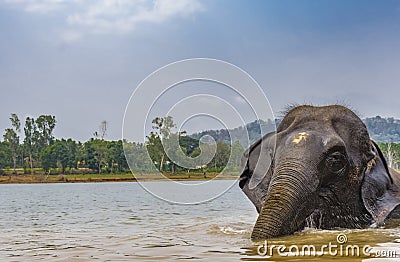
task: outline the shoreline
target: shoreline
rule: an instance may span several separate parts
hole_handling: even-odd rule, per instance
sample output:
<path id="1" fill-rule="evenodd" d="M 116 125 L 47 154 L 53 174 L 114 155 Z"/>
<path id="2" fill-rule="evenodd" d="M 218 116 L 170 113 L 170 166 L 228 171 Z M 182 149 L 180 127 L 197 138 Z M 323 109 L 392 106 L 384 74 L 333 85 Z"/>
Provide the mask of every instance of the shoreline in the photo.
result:
<path id="1" fill-rule="evenodd" d="M 190 178 L 187 174 L 164 174 L 164 179 L 154 174 L 142 174 L 134 176 L 133 174 L 112 174 L 114 175 L 106 174 L 97 174 L 75 175 L 45 175 L 41 174 L 27 175 L 0 176 L 0 185 L 5 184 L 39 184 L 62 183 L 91 183 L 114 182 L 143 182 L 174 181 L 197 181 L 220 180 L 235 180 L 239 178 L 237 175 L 228 174 L 220 175 L 217 173 L 208 174 L 205 179 L 202 174 L 190 174 Z"/>

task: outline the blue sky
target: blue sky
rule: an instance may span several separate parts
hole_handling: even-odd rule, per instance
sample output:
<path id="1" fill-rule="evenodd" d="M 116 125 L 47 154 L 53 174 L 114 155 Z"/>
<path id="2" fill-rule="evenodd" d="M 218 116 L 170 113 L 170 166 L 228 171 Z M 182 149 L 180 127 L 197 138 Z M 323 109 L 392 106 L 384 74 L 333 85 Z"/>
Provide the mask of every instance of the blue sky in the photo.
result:
<path id="1" fill-rule="evenodd" d="M 69 0 L 0 0 L 0 85 L 2 97 L 0 105 L 0 129 L 4 130 L 9 124 L 8 118 L 11 113 L 16 113 L 22 118 L 44 114 L 56 115 L 58 122 L 55 132 L 56 137 L 69 137 L 84 141 L 90 138 L 103 119 L 109 122 L 108 139 L 120 139 L 123 115 L 129 98 L 136 87 L 144 78 L 158 68 L 178 60 L 196 57 L 206 57 L 224 60 L 239 66 L 256 79 L 268 97 L 274 112 L 279 113 L 287 104 L 296 103 L 330 104 L 339 102 L 344 103 L 356 110 L 361 117 L 380 115 L 400 118 L 400 1 L 370 1 L 366 0 L 332 1 L 304 0 L 300 1 L 190 0 L 153 1 L 137 0 L 91 1 Z"/>

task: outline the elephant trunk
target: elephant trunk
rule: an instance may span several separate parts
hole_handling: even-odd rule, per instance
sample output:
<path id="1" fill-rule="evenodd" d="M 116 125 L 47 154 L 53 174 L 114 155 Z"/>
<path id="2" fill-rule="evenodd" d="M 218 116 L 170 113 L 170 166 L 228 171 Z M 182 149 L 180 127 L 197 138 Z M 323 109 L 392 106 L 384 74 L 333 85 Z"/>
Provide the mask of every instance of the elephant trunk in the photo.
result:
<path id="1" fill-rule="evenodd" d="M 270 185 L 269 192 L 264 202 L 260 213 L 252 233 L 252 239 L 267 239 L 290 234 L 304 226 L 305 219 L 311 214 L 314 204 L 312 203 L 313 195 L 319 183 L 316 173 L 316 168 L 310 168 L 309 161 L 307 169 L 300 161 L 293 162 L 293 159 L 282 161 L 282 166 L 277 166 L 275 170 L 276 171 L 272 178 Z"/>

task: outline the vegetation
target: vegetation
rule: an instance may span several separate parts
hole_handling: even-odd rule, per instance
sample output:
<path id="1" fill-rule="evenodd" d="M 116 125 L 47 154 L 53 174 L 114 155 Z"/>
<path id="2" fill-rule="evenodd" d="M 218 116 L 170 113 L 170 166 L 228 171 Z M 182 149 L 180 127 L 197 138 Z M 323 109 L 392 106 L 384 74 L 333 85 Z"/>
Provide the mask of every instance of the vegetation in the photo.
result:
<path id="1" fill-rule="evenodd" d="M 154 166 L 160 171 L 178 175 L 187 173 L 190 169 L 193 174 L 197 173 L 202 174 L 222 171 L 223 170 L 237 172 L 243 150 L 248 145 L 261 137 L 263 133 L 274 130 L 276 121 L 255 121 L 244 126 L 229 130 L 210 130 L 188 136 L 185 132 L 174 132 L 175 126 L 172 117 L 156 118 L 152 121 L 153 129 L 147 137 L 145 143 L 130 142 L 121 140 L 115 141 L 105 140 L 107 129 L 107 122 L 103 121 L 91 139 L 83 143 L 72 139 L 54 139 L 53 132 L 56 126 L 56 120 L 54 116 L 48 115 L 42 115 L 37 118 L 26 117 L 23 127 L 16 113 L 10 115 L 10 127 L 5 129 L 3 136 L 4 141 L 0 143 L 0 175 L 21 175 L 25 174 L 38 175 L 72 175 L 76 178 L 78 176 L 96 173 L 104 178 L 109 174 L 115 174 L 130 173 L 130 167 L 136 174 L 155 172 Z M 392 118 L 382 118 L 378 116 L 373 118 L 368 118 L 364 120 L 373 140 L 377 142 L 385 156 L 390 167 L 400 169 L 400 121 Z M 167 144 L 174 140 L 179 141 L 178 147 L 168 147 L 165 151 L 163 145 Z M 203 141 L 199 139 L 205 135 L 209 135 L 217 142 Z M 196 165 L 190 168 L 186 166 L 188 161 L 195 161 Z M 247 131 L 250 137 L 250 142 L 243 136 Z M 229 132 L 234 142 L 230 144 Z M 19 139 L 23 129 L 23 140 Z M 204 160 L 212 153 L 211 159 Z"/>
<path id="2" fill-rule="evenodd" d="M 24 140 L 20 144 L 19 134 L 21 130 L 20 120 L 16 114 L 12 114 L 10 118 L 12 128 L 7 128 L 3 136 L 4 141 L 0 143 L 0 168 L 3 174 L 7 173 L 16 174 L 24 173 L 33 175 L 35 173 L 56 174 L 79 173 L 88 173 L 95 172 L 101 174 L 102 172 L 113 173 L 128 172 L 129 170 L 124 154 L 122 141 L 108 141 L 104 140 L 106 129 L 106 121 L 102 122 L 99 132 L 95 132 L 95 137 L 84 143 L 78 142 L 71 139 L 55 139 L 53 135 L 53 131 L 56 125 L 56 120 L 54 116 L 48 115 L 42 115 L 37 118 L 27 117 L 25 121 L 24 129 Z M 143 145 L 137 144 L 138 152 Z"/>
<path id="3" fill-rule="evenodd" d="M 364 121 L 370 133 L 373 140 L 386 143 L 391 142 L 400 143 L 400 121 L 393 118 L 383 118 L 378 116 L 371 118 L 366 118 Z"/>
<path id="4" fill-rule="evenodd" d="M 20 150 L 19 147 L 19 136 L 16 134 L 20 132 L 20 122 L 16 114 L 12 114 L 10 118 L 12 126 L 12 128 L 6 128 L 4 136 L 4 140 L 8 145 L 8 152 L 11 156 L 13 164 L 13 168 L 15 174 L 16 171 L 16 167 L 18 154 Z M 7 153 L 7 151 L 3 151 L 1 156 L 0 157 L 4 157 L 6 159 L 3 159 L 2 164 L 0 161 L 0 166 L 1 164 L 5 165 L 6 161 Z M 7 146 L 6 144 L 3 145 L 4 149 L 2 150 L 5 150 Z"/>
<path id="5" fill-rule="evenodd" d="M 152 161 L 161 172 L 167 170 L 173 173 L 178 172 L 186 171 L 190 169 L 205 170 L 217 172 L 226 168 L 232 171 L 237 170 L 240 163 L 241 154 L 245 150 L 237 139 L 231 147 L 230 143 L 220 141 L 215 144 L 211 141 L 205 142 L 185 135 L 186 131 L 178 132 L 173 132 L 175 125 L 171 116 L 162 118 L 158 117 L 153 120 L 153 130 L 147 138 L 145 145 Z M 173 141 L 178 141 L 180 145 L 175 145 Z M 131 160 L 128 155 L 129 162 L 137 162 Z M 230 157 L 233 161 L 229 162 Z M 205 161 L 210 159 L 212 161 Z"/>
<path id="6" fill-rule="evenodd" d="M 395 143 L 389 142 L 387 143 L 377 142 L 378 145 L 381 150 L 387 161 L 387 163 L 390 168 L 399 169 L 400 169 L 400 143 Z"/>
<path id="7" fill-rule="evenodd" d="M 0 143 L 0 175 L 5 174 L 9 175 L 38 174 L 51 175 L 70 174 L 75 175 L 96 173 L 105 177 L 105 174 L 126 173 L 130 172 L 125 153 L 134 172 L 154 172 L 154 165 L 160 171 L 173 173 L 188 172 L 188 168 L 177 165 L 169 158 L 174 156 L 175 152 L 165 152 L 162 142 L 167 143 L 169 139 L 176 138 L 179 142 L 179 146 L 185 157 L 194 159 L 201 153 L 199 140 L 186 136 L 185 132 L 175 133 L 171 131 L 175 128 L 172 117 L 157 118 L 153 119 L 153 131 L 148 135 L 145 143 L 130 142 L 121 140 L 115 141 L 105 140 L 107 129 L 107 122 L 103 120 L 98 131 L 94 132 L 93 138 L 83 143 L 72 139 L 55 139 L 53 133 L 56 123 L 55 117 L 50 115 L 42 115 L 37 118 L 27 117 L 23 126 L 24 138 L 21 144 L 19 135 L 21 131 L 21 124 L 17 114 L 12 114 L 10 118 L 11 128 L 6 129 L 3 137 L 4 141 Z M 244 149 L 237 140 L 232 147 L 226 143 L 218 142 L 216 146 L 217 153 L 207 166 L 199 166 L 197 172 L 217 172 L 222 170 L 227 164 L 232 152 L 237 155 L 233 157 L 235 164 L 239 165 L 241 153 Z"/>

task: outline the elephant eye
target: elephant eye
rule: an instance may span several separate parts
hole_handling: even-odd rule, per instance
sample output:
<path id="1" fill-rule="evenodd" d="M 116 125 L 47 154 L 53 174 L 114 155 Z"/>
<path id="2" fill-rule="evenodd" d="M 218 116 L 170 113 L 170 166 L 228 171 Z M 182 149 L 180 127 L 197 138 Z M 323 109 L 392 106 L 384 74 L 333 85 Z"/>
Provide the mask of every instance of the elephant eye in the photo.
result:
<path id="1" fill-rule="evenodd" d="M 326 158 L 326 167 L 333 173 L 338 173 L 340 172 L 346 167 L 347 163 L 346 157 L 342 153 L 338 152 L 335 152 L 331 154 Z"/>

